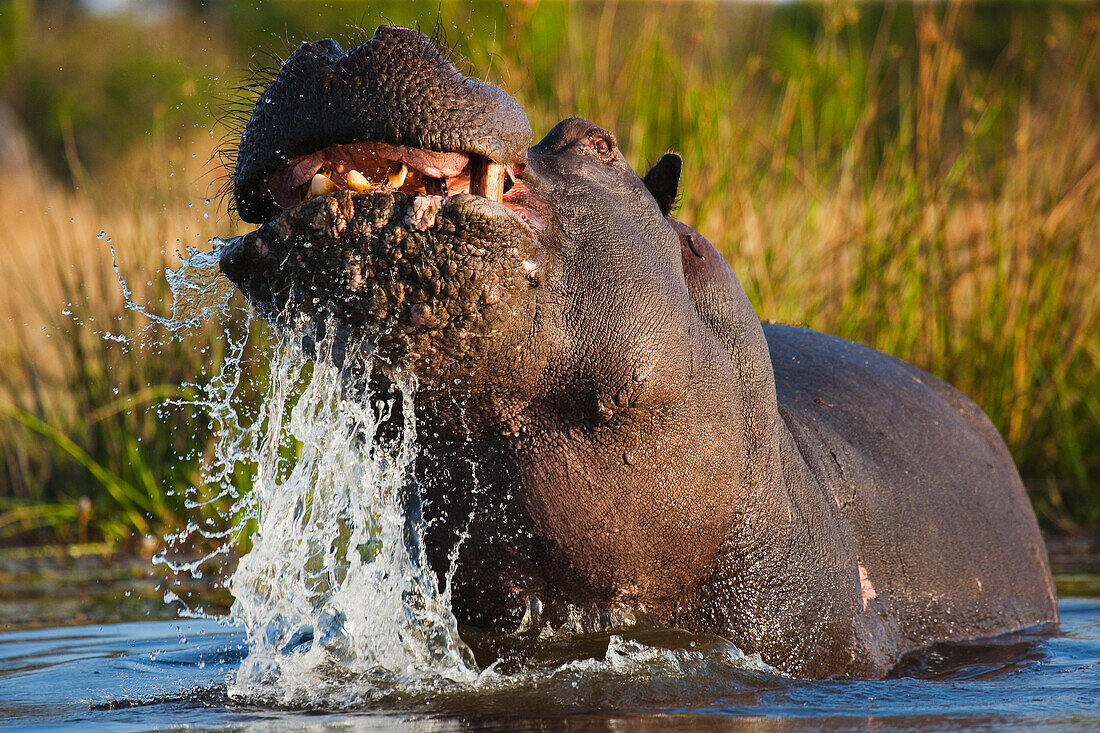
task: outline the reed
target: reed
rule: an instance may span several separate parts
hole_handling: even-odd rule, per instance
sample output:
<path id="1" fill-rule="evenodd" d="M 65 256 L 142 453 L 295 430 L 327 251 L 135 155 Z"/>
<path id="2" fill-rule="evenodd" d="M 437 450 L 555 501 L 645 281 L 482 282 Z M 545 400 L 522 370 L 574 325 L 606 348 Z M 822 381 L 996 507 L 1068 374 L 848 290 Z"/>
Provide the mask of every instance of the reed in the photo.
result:
<path id="1" fill-rule="evenodd" d="M 956 385 L 983 407 L 1007 439 L 1046 527 L 1063 531 L 1095 529 L 1100 519 L 1100 245 L 1100 11 L 1091 7 L 1037 8 L 921 4 L 757 7 L 678 3 L 386 6 L 388 20 L 441 26 L 468 70 L 517 93 L 539 135 L 564 115 L 581 114 L 613 130 L 638 170 L 670 148 L 686 158 L 679 216 L 707 234 L 729 259 L 762 318 L 801 324 L 856 340 L 913 362 Z M 7 267 L 0 271 L 0 359 L 0 543 L 154 535 L 187 519 L 182 490 L 198 480 L 208 446 L 202 415 L 163 409 L 164 398 L 202 385 L 222 359 L 224 321 L 173 339 L 123 305 L 106 239 L 137 299 L 166 309 L 163 267 L 175 264 L 175 251 L 237 227 L 213 194 L 215 171 L 202 172 L 214 146 L 203 124 L 176 139 L 166 122 L 107 162 L 82 167 L 79 143 L 66 164 L 80 190 L 46 179 L 0 187 L 0 249 Z M 323 33 L 359 39 L 342 6 L 323 12 L 272 9 L 293 38 L 264 43 L 278 55 L 299 40 Z M 214 63 L 242 70 L 248 50 L 275 18 L 227 10 L 211 44 L 238 50 Z M 209 67 L 223 96 L 240 75 Z M 128 345 L 105 340 L 95 330 L 136 334 Z M 192 18 L 183 38 L 194 40 L 200 26 Z M 358 10 L 351 22 L 371 26 Z"/>
<path id="2" fill-rule="evenodd" d="M 125 307 L 120 275 L 131 290 L 131 298 L 154 314 L 171 315 L 172 299 L 164 277 L 165 267 L 177 267 L 186 245 L 208 248 L 207 240 L 215 234 L 217 216 L 205 220 L 193 207 L 210 196 L 208 175 L 189 179 L 190 165 L 178 165 L 175 176 L 156 179 L 120 176 L 114 180 L 131 180 L 106 195 L 68 189 L 40 179 L 27 188 L 0 190 L 0 215 L 7 224 L 0 232 L 0 247 L 7 265 L 0 277 L 0 307 L 10 317 L 0 324 L 0 357 L 6 366 L 0 378 L 0 477 L 5 489 L 0 498 L 0 542 L 37 540 L 86 541 L 89 536 L 131 542 L 187 519 L 182 488 L 198 480 L 205 442 L 202 415 L 170 404 L 190 397 L 221 360 L 225 342 L 225 322 L 172 335 L 144 314 Z M 137 155 L 128 162 L 140 169 L 161 159 L 165 149 L 154 144 L 146 159 Z M 210 150 L 193 159 L 205 164 Z"/>

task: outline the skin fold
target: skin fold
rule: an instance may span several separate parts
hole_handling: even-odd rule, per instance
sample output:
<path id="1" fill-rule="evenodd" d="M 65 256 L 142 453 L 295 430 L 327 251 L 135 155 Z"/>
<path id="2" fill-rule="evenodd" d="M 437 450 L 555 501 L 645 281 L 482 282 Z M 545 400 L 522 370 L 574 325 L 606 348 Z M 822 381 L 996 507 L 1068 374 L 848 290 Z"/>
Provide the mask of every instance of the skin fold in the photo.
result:
<path id="1" fill-rule="evenodd" d="M 667 154 L 641 179 L 624 159 L 611 133 L 581 118 L 565 119 L 529 150 L 530 126 L 518 105 L 500 89 L 459 75 L 422 33 L 384 26 L 371 40 L 346 54 L 331 40 L 302 45 L 259 99 L 241 140 L 233 192 L 241 216 L 262 226 L 222 248 L 222 270 L 268 319 L 313 338 L 331 327 L 348 354 L 372 353 L 370 374 L 349 356 L 345 370 L 363 398 L 386 402 L 403 376 L 414 375 L 420 454 L 415 468 L 429 562 L 442 579 L 453 566 L 452 602 L 459 621 L 512 631 L 564 624 L 596 629 L 631 617 L 725 637 L 785 672 L 802 677 L 883 677 L 906 652 L 937 641 L 977 638 L 1058 621 L 1053 586 L 1039 529 L 1012 459 L 992 424 L 969 399 L 928 373 L 868 348 L 804 329 L 761 323 L 728 264 L 702 235 L 669 215 L 679 186 L 681 159 Z M 349 151 L 372 150 L 372 188 L 310 195 L 305 177 L 338 154 L 365 168 Z M 488 169 L 508 176 L 500 201 L 479 194 Z M 429 166 L 455 151 L 463 172 L 443 176 Z M 340 169 L 332 180 L 357 180 Z"/>

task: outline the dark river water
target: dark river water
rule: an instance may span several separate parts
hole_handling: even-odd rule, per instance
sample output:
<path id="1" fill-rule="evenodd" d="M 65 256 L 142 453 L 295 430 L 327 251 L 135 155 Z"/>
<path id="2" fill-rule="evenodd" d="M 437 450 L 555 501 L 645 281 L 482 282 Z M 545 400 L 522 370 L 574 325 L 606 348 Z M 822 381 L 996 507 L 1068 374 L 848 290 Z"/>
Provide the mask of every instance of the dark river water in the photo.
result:
<path id="1" fill-rule="evenodd" d="M 20 582 L 10 574 L 0 581 L 0 723 L 4 728 L 143 730 L 170 728 L 355 730 L 586 729 L 598 730 L 752 728 L 912 730 L 1036 728 L 1047 730 L 1100 729 L 1100 598 L 1066 597 L 1061 600 L 1062 626 L 1056 635 L 1023 634 L 981 643 L 935 649 L 914 660 L 900 677 L 881 681 L 797 681 L 778 675 L 718 640 L 653 629 L 579 635 L 545 644 L 520 665 L 500 664 L 462 679 L 439 678 L 402 687 L 379 670 L 377 678 L 351 677 L 334 668 L 319 667 L 304 688 L 318 693 L 287 700 L 234 687 L 234 679 L 249 650 L 241 629 L 211 620 L 165 620 L 163 601 L 153 595 L 149 582 L 116 577 L 88 584 Z M 90 615 L 112 620 L 136 614 L 146 620 L 95 624 Z M 49 615 L 51 610 L 84 621 L 70 626 Z"/>

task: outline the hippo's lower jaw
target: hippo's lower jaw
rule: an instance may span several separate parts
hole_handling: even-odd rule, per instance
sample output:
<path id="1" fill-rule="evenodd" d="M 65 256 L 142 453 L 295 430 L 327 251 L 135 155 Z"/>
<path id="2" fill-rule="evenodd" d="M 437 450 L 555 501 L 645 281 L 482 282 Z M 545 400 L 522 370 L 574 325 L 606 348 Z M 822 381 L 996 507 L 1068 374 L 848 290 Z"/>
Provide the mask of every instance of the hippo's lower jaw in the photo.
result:
<path id="1" fill-rule="evenodd" d="M 537 281 L 541 255 L 535 231 L 525 220 L 534 220 L 520 202 L 525 188 L 522 184 L 512 187 L 508 204 L 466 193 L 443 196 L 381 188 L 362 192 L 339 190 L 305 199 L 256 231 L 230 240 L 221 250 L 221 269 L 264 316 L 285 323 L 323 323 L 332 320 L 347 338 L 372 340 L 386 360 L 409 366 L 430 353 L 437 363 L 476 355 L 481 341 L 515 316 L 529 298 L 522 297 Z"/>

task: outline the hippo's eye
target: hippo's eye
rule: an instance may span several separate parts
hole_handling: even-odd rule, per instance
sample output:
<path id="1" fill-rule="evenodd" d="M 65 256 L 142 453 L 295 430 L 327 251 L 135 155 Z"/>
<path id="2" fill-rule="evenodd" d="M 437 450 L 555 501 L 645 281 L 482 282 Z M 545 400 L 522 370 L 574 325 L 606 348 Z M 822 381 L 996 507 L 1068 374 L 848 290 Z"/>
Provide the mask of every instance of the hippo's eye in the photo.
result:
<path id="1" fill-rule="evenodd" d="M 613 143 L 605 137 L 601 136 L 595 139 L 592 144 L 594 149 L 599 156 L 605 160 L 609 160 L 613 157 L 614 151 Z"/>

